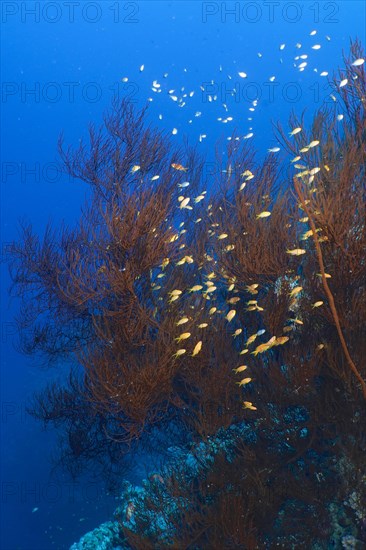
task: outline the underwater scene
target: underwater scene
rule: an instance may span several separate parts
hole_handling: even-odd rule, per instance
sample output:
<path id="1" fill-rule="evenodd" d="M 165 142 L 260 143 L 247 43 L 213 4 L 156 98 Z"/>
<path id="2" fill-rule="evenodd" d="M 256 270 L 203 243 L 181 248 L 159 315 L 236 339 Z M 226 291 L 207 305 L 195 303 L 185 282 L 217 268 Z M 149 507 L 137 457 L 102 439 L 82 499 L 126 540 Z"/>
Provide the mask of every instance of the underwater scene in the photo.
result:
<path id="1" fill-rule="evenodd" d="M 1 550 L 289 550 L 366 549 L 366 4 L 361 0 L 315 1 L 258 0 L 252 1 L 145 0 L 141 1 L 1 1 L 2 132 L 1 165 Z"/>

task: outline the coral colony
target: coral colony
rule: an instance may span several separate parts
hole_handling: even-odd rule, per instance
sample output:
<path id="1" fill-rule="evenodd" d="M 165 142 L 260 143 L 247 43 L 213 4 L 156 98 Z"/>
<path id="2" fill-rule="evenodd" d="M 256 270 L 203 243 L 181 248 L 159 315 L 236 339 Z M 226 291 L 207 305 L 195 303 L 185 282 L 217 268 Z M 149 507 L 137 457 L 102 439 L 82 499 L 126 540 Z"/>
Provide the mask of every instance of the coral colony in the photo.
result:
<path id="1" fill-rule="evenodd" d="M 365 465 L 366 439 L 366 209 L 366 82 L 364 54 L 358 41 L 353 43 L 344 68 L 333 78 L 334 105 L 321 107 L 308 127 L 301 116 L 291 115 L 288 127 L 276 126 L 277 144 L 259 164 L 249 140 L 228 140 L 225 158 L 218 154 L 217 169 L 207 182 L 204 177 L 204 160 L 194 148 L 174 146 L 172 138 L 148 125 L 146 109 L 139 111 L 125 101 L 115 101 L 100 130 L 90 129 L 90 143 L 73 150 L 60 141 L 59 148 L 66 172 L 90 185 L 90 197 L 76 228 L 63 228 L 61 237 L 49 228 L 41 241 L 29 226 L 24 227 L 21 241 L 13 247 L 12 273 L 15 291 L 23 298 L 23 350 L 44 355 L 48 363 L 78 358 L 63 385 L 52 383 L 34 398 L 30 413 L 47 424 L 54 424 L 62 433 L 60 463 L 75 474 L 84 467 L 102 466 L 107 479 L 119 488 L 118 506 L 111 521 L 84 536 L 72 549 L 150 549 L 362 548 L 366 543 L 366 488 Z M 139 486 L 123 480 L 122 471 L 137 448 L 164 455 L 164 461 Z"/>

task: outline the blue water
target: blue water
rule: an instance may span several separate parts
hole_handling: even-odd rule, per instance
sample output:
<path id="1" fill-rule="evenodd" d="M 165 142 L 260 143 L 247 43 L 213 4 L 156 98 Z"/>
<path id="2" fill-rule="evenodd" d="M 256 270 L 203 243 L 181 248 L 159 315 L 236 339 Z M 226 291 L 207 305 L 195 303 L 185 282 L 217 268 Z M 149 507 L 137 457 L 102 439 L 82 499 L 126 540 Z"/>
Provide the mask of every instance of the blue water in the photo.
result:
<path id="1" fill-rule="evenodd" d="M 178 131 L 174 138 L 179 144 L 185 136 L 204 153 L 213 159 L 213 144 L 220 138 L 226 139 L 235 128 L 240 136 L 253 132 L 256 149 L 264 152 L 277 144 L 272 133 L 272 122 L 279 120 L 285 125 L 292 108 L 299 114 L 305 107 L 309 117 L 330 92 L 321 71 L 331 72 L 342 65 L 342 50 L 348 51 L 350 38 L 359 37 L 365 45 L 365 3 L 361 1 L 316 2 L 231 2 L 163 1 L 121 2 L 104 0 L 100 2 L 24 2 L 2 1 L 1 6 L 2 127 L 1 234 L 2 258 L 6 260 L 8 246 L 18 236 L 18 220 L 30 220 L 36 232 L 42 234 L 49 220 L 57 228 L 63 219 L 71 225 L 76 222 L 88 191 L 85 184 L 71 181 L 60 173 L 57 162 L 57 138 L 63 130 L 66 143 L 75 144 L 86 132 L 88 121 L 99 123 L 113 96 L 127 97 L 141 107 L 151 98 L 149 119 L 161 129 Z M 86 474 L 73 485 L 66 475 L 53 472 L 50 460 L 57 437 L 52 431 L 45 432 L 24 410 L 33 392 L 55 376 L 55 372 L 37 368 L 37 362 L 16 352 L 17 331 L 14 319 L 19 303 L 8 298 L 10 280 L 4 263 L 2 269 L 1 444 L 2 454 L 1 549 L 6 550 L 42 550 L 67 548 L 84 533 L 111 517 L 115 504 L 114 497 L 105 494 L 101 480 Z M 177 96 L 194 91 L 181 109 L 167 92 L 174 89 Z M 308 54 L 308 65 L 302 73 L 294 66 L 294 56 Z M 153 92 L 151 88 L 155 78 L 161 85 L 162 93 Z M 216 119 L 228 116 L 234 119 L 224 124 Z M 249 109 L 257 96 L 258 104 L 253 113 Z M 248 75 L 245 80 L 237 75 L 242 70 Z M 208 95 L 218 95 L 216 101 L 209 102 Z M 267 80 L 272 76 L 277 77 L 271 86 Z M 318 51 L 311 48 L 316 44 L 322 45 Z M 229 95 L 234 86 L 237 94 Z"/>

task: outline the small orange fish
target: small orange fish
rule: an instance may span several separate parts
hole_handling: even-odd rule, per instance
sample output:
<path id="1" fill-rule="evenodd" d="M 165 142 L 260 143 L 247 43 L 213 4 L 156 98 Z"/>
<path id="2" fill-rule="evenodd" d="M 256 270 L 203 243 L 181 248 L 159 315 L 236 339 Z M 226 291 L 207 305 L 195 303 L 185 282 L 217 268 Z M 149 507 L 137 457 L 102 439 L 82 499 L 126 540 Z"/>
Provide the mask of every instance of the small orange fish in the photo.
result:
<path id="1" fill-rule="evenodd" d="M 177 163 L 173 163 L 172 162 L 171 167 L 177 170 L 187 172 L 188 170 L 188 168 L 183 167 L 181 164 Z"/>
<path id="2" fill-rule="evenodd" d="M 282 345 L 288 341 L 289 341 L 289 337 L 283 336 L 276 338 L 275 342 L 274 343 L 275 346 Z"/>
<path id="3" fill-rule="evenodd" d="M 239 382 L 236 383 L 240 386 L 245 385 L 251 382 L 252 380 L 252 378 L 248 377 L 243 379 Z"/>
<path id="4" fill-rule="evenodd" d="M 244 409 L 257 410 L 257 409 L 253 404 L 253 403 L 248 401 L 244 401 L 243 403 L 243 407 Z"/>

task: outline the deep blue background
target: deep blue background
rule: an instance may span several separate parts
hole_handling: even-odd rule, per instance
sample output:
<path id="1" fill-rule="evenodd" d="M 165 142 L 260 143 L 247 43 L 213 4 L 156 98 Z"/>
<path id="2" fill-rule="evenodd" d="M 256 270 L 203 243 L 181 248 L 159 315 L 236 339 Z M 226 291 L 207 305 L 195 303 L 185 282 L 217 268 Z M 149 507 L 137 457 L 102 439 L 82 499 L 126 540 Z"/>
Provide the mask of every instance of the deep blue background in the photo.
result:
<path id="1" fill-rule="evenodd" d="M 181 141 L 184 134 L 212 159 L 213 145 L 218 138 L 229 136 L 235 127 L 241 137 L 253 128 L 255 145 L 262 154 L 275 144 L 270 123 L 279 120 L 285 125 L 291 108 L 300 113 L 305 106 L 311 115 L 329 91 L 320 71 L 332 71 L 342 64 L 342 49 L 348 50 L 350 38 L 359 37 L 365 45 L 365 3 L 360 1 L 324 2 L 238 2 L 158 1 L 150 0 L 145 2 L 73 2 L 73 12 L 66 2 L 2 2 L 2 123 L 1 238 L 2 259 L 6 259 L 7 245 L 17 238 L 17 221 L 23 217 L 31 221 L 37 232 L 42 233 L 49 219 L 57 227 L 62 219 L 75 224 L 87 192 L 85 184 L 67 180 L 54 168 L 57 161 L 56 143 L 60 131 L 64 130 L 66 141 L 75 145 L 84 134 L 89 121 L 99 122 L 113 95 L 117 93 L 143 106 L 149 97 L 153 98 L 149 116 L 161 129 L 179 129 L 173 140 Z M 68 479 L 52 474 L 49 460 L 55 438 L 52 432 L 42 432 L 41 427 L 25 414 L 24 407 L 35 389 L 42 387 L 46 380 L 63 373 L 42 370 L 15 351 L 16 333 L 13 317 L 19 304 L 8 299 L 9 280 L 7 268 L 3 265 L 1 334 L 2 342 L 1 374 L 2 496 L 1 545 L 2 550 L 39 550 L 66 548 L 84 533 L 109 518 L 115 503 L 112 497 L 106 497 L 98 481 L 86 477 L 73 487 Z M 261 94 L 255 113 L 251 115 L 245 85 L 250 81 Z M 174 89 L 177 96 L 194 91 L 182 109 L 167 96 L 170 89 Z M 294 56 L 308 53 L 308 65 L 303 73 L 294 67 Z M 214 79 L 212 91 L 220 97 L 211 104 L 199 86 L 206 87 Z M 269 96 L 268 78 L 273 74 L 278 84 Z M 159 95 L 150 89 L 155 78 L 164 90 Z M 237 100 L 224 94 L 237 84 Z M 219 116 L 232 116 L 234 120 L 226 124 L 216 121 Z M 249 77 L 244 80 L 237 76 L 238 71 L 245 71 Z M 198 135 L 207 133 L 207 139 L 198 144 Z M 319 43 L 323 47 L 315 52 L 310 46 Z M 227 12 L 237 5 L 236 15 Z M 203 112 L 200 117 L 193 116 L 197 110 Z M 278 47 L 283 43 L 287 45 L 282 52 Z M 140 73 L 139 68 L 144 62 L 145 70 Z M 227 102 L 229 113 L 221 106 Z M 317 35 L 308 36 L 316 28 Z"/>

